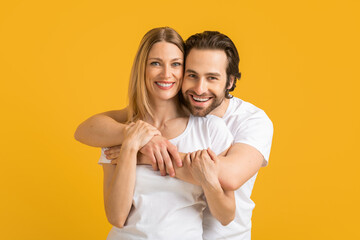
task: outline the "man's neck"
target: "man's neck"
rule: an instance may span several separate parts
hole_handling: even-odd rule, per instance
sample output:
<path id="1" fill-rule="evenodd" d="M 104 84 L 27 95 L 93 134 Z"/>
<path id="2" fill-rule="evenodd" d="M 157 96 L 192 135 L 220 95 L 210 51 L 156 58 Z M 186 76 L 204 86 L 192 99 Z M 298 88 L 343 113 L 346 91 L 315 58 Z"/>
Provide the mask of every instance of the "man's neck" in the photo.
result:
<path id="1" fill-rule="evenodd" d="M 211 110 L 210 114 L 220 117 L 221 119 L 225 114 L 230 102 L 230 99 L 224 98 L 224 99 L 220 105 L 212 111 Z"/>

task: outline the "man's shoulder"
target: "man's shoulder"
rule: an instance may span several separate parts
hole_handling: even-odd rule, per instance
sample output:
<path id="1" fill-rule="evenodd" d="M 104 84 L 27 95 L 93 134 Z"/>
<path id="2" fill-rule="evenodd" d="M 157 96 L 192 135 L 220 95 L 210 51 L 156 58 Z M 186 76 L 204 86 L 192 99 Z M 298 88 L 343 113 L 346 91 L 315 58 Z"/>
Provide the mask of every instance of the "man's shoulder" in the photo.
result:
<path id="1" fill-rule="evenodd" d="M 229 108 L 224 117 L 225 118 L 235 118 L 233 117 L 239 118 L 243 120 L 250 118 L 257 117 L 268 119 L 270 120 L 265 111 L 251 103 L 236 97 L 234 97 L 230 99 L 230 101 Z"/>

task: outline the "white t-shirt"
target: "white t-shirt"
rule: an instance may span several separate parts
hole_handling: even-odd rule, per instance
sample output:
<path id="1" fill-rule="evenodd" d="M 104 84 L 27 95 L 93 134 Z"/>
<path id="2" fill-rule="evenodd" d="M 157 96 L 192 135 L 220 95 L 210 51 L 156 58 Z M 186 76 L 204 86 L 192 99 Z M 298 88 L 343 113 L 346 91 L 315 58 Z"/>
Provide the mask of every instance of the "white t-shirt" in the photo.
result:
<path id="1" fill-rule="evenodd" d="M 151 166 L 137 166 L 136 171 L 136 181 L 132 207 L 125 225 L 122 229 L 115 227 L 112 228 L 108 236 L 107 240 L 124 239 L 155 239 L 159 240 L 164 239 L 202 239 L 203 230 L 202 225 L 202 221 L 203 211 L 206 206 L 203 196 L 203 192 L 201 187 L 168 176 L 162 177 L 159 173 L 152 170 Z M 188 124 L 184 132 L 175 138 L 169 141 L 177 147 L 179 152 L 185 153 L 208 148 L 209 147 L 217 154 L 219 154 L 228 148 L 233 141 L 233 137 L 223 120 L 215 116 L 199 117 L 190 116 Z M 98 163 L 111 163 L 106 159 L 103 152 Z"/>
<path id="2" fill-rule="evenodd" d="M 233 97 L 230 101 L 228 108 L 223 118 L 228 128 L 234 136 L 234 143 L 245 143 L 257 149 L 264 156 L 264 162 L 263 166 L 267 165 L 269 158 L 273 132 L 273 126 L 271 121 L 265 113 L 264 111 L 247 102 L 235 97 Z M 222 226 L 211 214 L 207 208 L 204 212 L 203 227 L 204 232 L 203 237 L 206 240 L 220 239 L 243 240 L 251 240 L 251 223 L 252 211 L 255 206 L 254 202 L 250 198 L 256 177 L 257 174 L 244 183 L 240 189 L 235 191 L 236 211 L 235 219 L 228 226 Z"/>

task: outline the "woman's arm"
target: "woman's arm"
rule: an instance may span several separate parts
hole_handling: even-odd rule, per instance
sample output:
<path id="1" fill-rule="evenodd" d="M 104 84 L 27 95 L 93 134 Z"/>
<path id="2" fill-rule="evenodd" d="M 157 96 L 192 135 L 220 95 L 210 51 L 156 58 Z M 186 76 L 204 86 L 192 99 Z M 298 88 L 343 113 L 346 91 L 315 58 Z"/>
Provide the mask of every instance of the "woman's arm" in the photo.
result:
<path id="1" fill-rule="evenodd" d="M 137 154 L 139 149 L 155 135 L 159 134 L 158 130 L 150 125 L 142 121 L 137 122 L 129 125 L 125 130 L 126 136 L 127 136 L 123 143 L 119 156 L 117 159 L 117 165 L 105 164 L 103 165 L 104 175 L 104 200 L 106 215 L 110 223 L 115 226 L 121 228 L 123 227 L 131 208 L 133 193 L 135 185 L 136 170 Z"/>
<path id="2" fill-rule="evenodd" d="M 125 123 L 127 119 L 127 108 L 120 110 L 110 111 L 94 115 L 86 120 L 78 126 L 74 135 L 75 139 L 80 142 L 90 146 L 99 147 L 108 147 L 122 144 L 125 137 L 124 135 Z"/>
<path id="3" fill-rule="evenodd" d="M 123 227 L 131 208 L 132 202 L 133 193 L 135 184 L 136 170 L 136 157 L 137 153 L 136 149 L 130 146 L 124 146 L 121 150 L 117 165 L 103 164 L 104 178 L 104 198 L 105 210 L 107 218 L 109 223 L 119 228 Z"/>

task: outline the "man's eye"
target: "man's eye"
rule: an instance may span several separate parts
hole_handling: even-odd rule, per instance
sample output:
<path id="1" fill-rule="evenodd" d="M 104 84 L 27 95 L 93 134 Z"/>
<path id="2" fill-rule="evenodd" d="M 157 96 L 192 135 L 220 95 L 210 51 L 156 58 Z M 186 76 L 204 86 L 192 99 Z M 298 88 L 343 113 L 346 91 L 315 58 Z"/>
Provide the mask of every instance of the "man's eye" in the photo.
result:
<path id="1" fill-rule="evenodd" d="M 217 80 L 217 78 L 215 77 L 211 77 L 210 75 L 209 79 L 212 80 Z"/>
<path id="2" fill-rule="evenodd" d="M 188 77 L 193 78 L 197 77 L 193 74 L 189 74 Z"/>
<path id="3" fill-rule="evenodd" d="M 158 62 L 151 62 L 150 65 L 155 66 L 159 66 L 161 64 Z"/>

